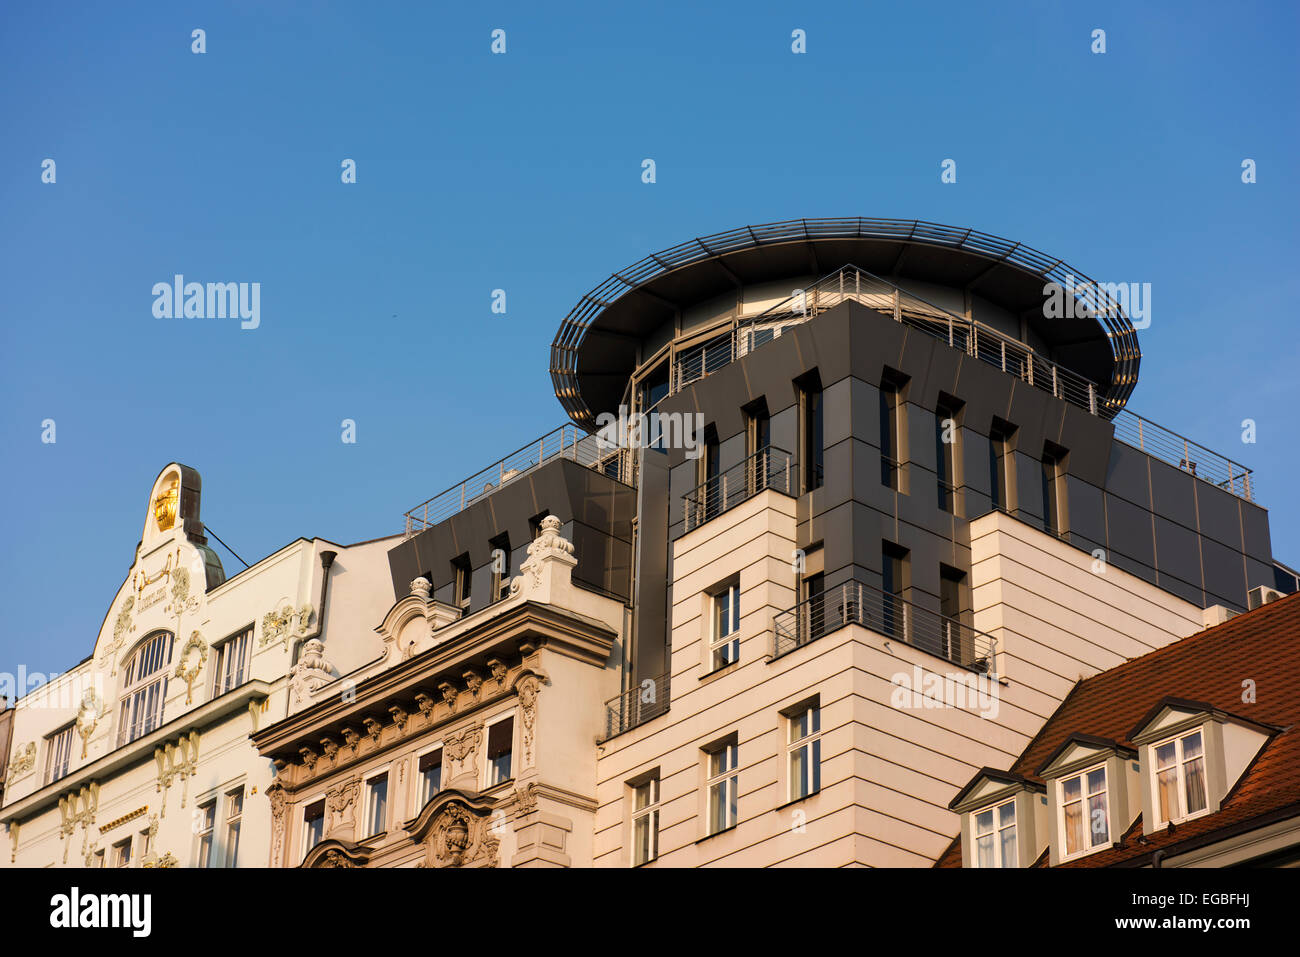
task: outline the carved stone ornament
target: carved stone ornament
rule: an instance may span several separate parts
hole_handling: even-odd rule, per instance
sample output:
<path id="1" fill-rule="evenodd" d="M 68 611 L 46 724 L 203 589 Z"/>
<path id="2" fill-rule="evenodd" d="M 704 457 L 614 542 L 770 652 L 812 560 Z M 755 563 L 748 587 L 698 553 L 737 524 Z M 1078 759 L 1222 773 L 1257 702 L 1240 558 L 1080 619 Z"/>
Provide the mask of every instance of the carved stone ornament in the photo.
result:
<path id="1" fill-rule="evenodd" d="M 334 666 L 324 655 L 324 645 L 319 639 L 310 639 L 305 644 L 299 661 L 289 670 L 289 682 L 292 700 L 297 703 L 306 701 L 327 683 L 333 681 L 337 672 Z"/>
<path id="2" fill-rule="evenodd" d="M 178 657 L 178 662 L 174 673 L 175 677 L 186 682 L 187 688 L 186 705 L 192 704 L 192 693 L 194 680 L 199 676 L 208 656 L 208 646 L 200 632 L 196 630 L 191 635 Z"/>
<path id="3" fill-rule="evenodd" d="M 293 633 L 301 636 L 307 633 L 315 610 L 309 603 L 296 610 L 289 603 L 279 610 L 267 613 L 263 618 L 260 645 L 264 646 L 277 642 L 286 643 Z"/>
<path id="4" fill-rule="evenodd" d="M 493 867 L 498 863 L 499 839 L 493 835 L 487 810 L 475 810 L 460 801 L 451 801 L 435 816 L 427 841 L 426 866 L 457 868 L 469 865 Z"/>
<path id="5" fill-rule="evenodd" d="M 560 535 L 561 522 L 557 516 L 549 515 L 542 519 L 540 533 L 527 547 L 528 557 L 519 568 L 524 574 L 512 580 L 510 590 L 512 596 L 525 590 L 532 591 L 542 586 L 544 566 L 548 563 L 557 561 L 571 568 L 577 564 L 573 544 Z"/>
<path id="6" fill-rule="evenodd" d="M 275 866 L 280 861 L 285 831 L 286 811 L 288 800 L 283 786 L 277 782 L 273 782 L 267 789 L 266 793 L 271 805 L 272 821 L 272 865 Z"/>
<path id="7" fill-rule="evenodd" d="M 321 738 L 321 744 L 326 758 L 332 762 L 335 760 L 339 747 L 338 742 L 329 737 Z"/>
<path id="8" fill-rule="evenodd" d="M 382 724 L 374 718 L 366 716 L 363 720 L 363 724 L 372 740 L 377 744 L 381 742 L 382 728 Z"/>
<path id="9" fill-rule="evenodd" d="M 410 593 L 421 600 L 428 601 L 432 587 L 432 583 L 426 577 L 418 577 L 410 582 Z"/>
<path id="10" fill-rule="evenodd" d="M 536 675 L 528 674 L 517 683 L 518 696 L 521 708 L 521 721 L 523 728 L 524 760 L 525 766 L 531 766 L 533 759 L 533 748 L 537 714 L 537 704 L 540 682 Z"/>
<path id="11" fill-rule="evenodd" d="M 529 814 L 536 810 L 538 797 L 536 783 L 529 782 L 515 791 L 516 815 L 521 816 Z"/>
<path id="12" fill-rule="evenodd" d="M 161 805 L 161 816 L 165 817 L 167 793 L 176 777 L 182 781 L 181 808 L 186 807 L 188 792 L 188 779 L 196 774 L 198 767 L 199 735 L 197 731 L 192 731 L 186 735 L 182 735 L 175 744 L 167 743 L 160 748 L 155 749 L 154 755 L 157 769 L 156 791 L 163 793 Z"/>
<path id="13" fill-rule="evenodd" d="M 87 755 L 88 743 L 105 711 L 104 703 L 96 691 L 92 688 L 87 690 L 83 695 L 82 700 L 75 719 L 75 726 L 83 744 L 80 758 L 85 759 Z"/>
<path id="14" fill-rule="evenodd" d="M 135 602 L 135 596 L 130 594 L 124 599 L 115 621 L 112 640 L 107 643 L 98 663 L 101 669 L 112 660 L 111 676 L 115 676 L 117 663 L 116 656 L 123 646 L 128 635 L 135 630 L 132 621 L 131 613 Z"/>
<path id="15" fill-rule="evenodd" d="M 331 849 L 326 852 L 321 862 L 315 865 L 320 868 L 352 868 L 357 866 L 340 851 L 336 849 Z"/>
<path id="16" fill-rule="evenodd" d="M 13 758 L 10 763 L 5 782 L 10 782 L 30 772 L 35 766 L 37 754 L 37 745 L 34 741 L 15 749 Z"/>
<path id="17" fill-rule="evenodd" d="M 179 866 L 179 860 L 172 854 L 168 852 L 162 855 L 151 862 L 146 862 L 142 866 L 148 868 L 175 868 Z"/>
<path id="18" fill-rule="evenodd" d="M 444 754 L 448 760 L 450 778 L 454 778 L 465 771 L 468 765 L 471 769 L 475 766 L 475 756 L 482 740 L 482 726 L 476 726 L 465 729 L 457 734 L 449 734 L 444 741 Z"/>
<path id="19" fill-rule="evenodd" d="M 431 719 L 432 712 L 435 706 L 434 700 L 427 694 L 422 692 L 415 695 L 415 700 L 419 708 L 421 713 L 427 720 Z"/>
<path id="20" fill-rule="evenodd" d="M 387 709 L 392 716 L 395 724 L 400 731 L 404 733 L 409 716 L 401 707 L 395 706 L 391 706 Z"/>

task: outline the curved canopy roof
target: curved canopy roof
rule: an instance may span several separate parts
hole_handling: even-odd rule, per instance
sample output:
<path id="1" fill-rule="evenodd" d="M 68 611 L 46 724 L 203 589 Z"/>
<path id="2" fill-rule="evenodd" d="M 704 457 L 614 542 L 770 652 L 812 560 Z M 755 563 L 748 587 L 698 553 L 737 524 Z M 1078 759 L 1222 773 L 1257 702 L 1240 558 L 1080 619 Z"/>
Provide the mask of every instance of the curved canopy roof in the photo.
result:
<path id="1" fill-rule="evenodd" d="M 582 298 L 561 324 L 551 348 L 551 373 L 557 397 L 575 422 L 591 429 L 599 412 L 616 410 L 636 363 L 638 343 L 681 310 L 740 286 L 793 276 L 824 275 L 849 263 L 884 277 L 912 279 L 965 289 L 1020 316 L 1051 346 L 1061 364 L 1097 383 L 1109 408 L 1121 408 L 1136 385 L 1140 354 L 1135 330 L 1124 310 L 1099 293 L 1099 301 L 1112 305 L 1098 316 L 1045 319 L 1043 286 L 1050 281 L 1078 288 L 1092 283 L 1087 276 L 1056 258 L 1018 243 L 971 229 L 917 221 L 857 218 L 796 220 L 741 228 L 691 240 L 650 256 L 614 274 Z"/>

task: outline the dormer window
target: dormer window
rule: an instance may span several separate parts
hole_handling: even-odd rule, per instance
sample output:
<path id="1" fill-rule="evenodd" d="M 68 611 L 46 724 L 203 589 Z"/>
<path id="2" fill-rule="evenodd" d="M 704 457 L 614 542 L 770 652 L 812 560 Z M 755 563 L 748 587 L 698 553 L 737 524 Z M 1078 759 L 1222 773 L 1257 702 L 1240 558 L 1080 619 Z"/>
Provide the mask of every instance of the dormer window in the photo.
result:
<path id="1" fill-rule="evenodd" d="M 982 868 L 1010 868 L 1018 866 L 1015 800 L 1013 799 L 973 814 L 973 830 L 975 845 L 974 866 Z"/>
<path id="2" fill-rule="evenodd" d="M 1181 821 L 1208 810 L 1203 732 L 1199 729 L 1191 733 L 1153 745 L 1151 750 L 1154 760 L 1154 793 L 1156 797 L 1157 824 Z"/>
<path id="3" fill-rule="evenodd" d="M 1064 857 L 1077 856 L 1110 844 L 1110 817 L 1106 768 L 1104 764 L 1058 781 Z"/>

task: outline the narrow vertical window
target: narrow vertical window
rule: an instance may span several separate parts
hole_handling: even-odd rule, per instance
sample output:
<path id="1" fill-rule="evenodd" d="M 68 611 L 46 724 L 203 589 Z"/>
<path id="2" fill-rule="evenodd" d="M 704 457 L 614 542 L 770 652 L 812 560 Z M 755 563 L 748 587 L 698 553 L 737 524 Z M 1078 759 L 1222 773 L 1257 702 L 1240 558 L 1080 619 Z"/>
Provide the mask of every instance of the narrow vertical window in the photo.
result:
<path id="1" fill-rule="evenodd" d="M 65 776 L 68 772 L 73 741 L 74 725 L 70 724 L 51 735 L 46 742 L 46 770 L 44 783 L 49 784 Z"/>
<path id="2" fill-rule="evenodd" d="M 710 648 L 711 670 L 716 670 L 739 660 L 740 588 L 737 582 L 728 586 L 712 596 L 712 614 Z"/>
<path id="3" fill-rule="evenodd" d="M 770 461 L 771 428 L 769 415 L 765 401 L 759 400 L 746 408 L 746 480 L 748 484 L 747 493 L 752 494 L 768 487 L 772 474 L 773 465 Z M 784 492 L 793 493 L 794 489 L 780 488 Z"/>
<path id="4" fill-rule="evenodd" d="M 200 868 L 207 868 L 211 866 L 211 859 L 214 835 L 216 804 L 214 799 L 198 806 L 195 822 L 197 837 L 196 866 Z"/>
<path id="5" fill-rule="evenodd" d="M 496 602 L 509 597 L 511 570 L 511 551 L 509 538 L 507 534 L 502 534 L 490 540 L 492 565 L 492 588 L 491 601 Z"/>
<path id="6" fill-rule="evenodd" d="M 217 697 L 243 684 L 246 678 L 248 656 L 253 630 L 252 626 L 218 644 L 214 649 L 215 666 L 213 670 L 213 683 L 212 696 Z"/>
<path id="7" fill-rule="evenodd" d="M 454 583 L 454 595 L 456 605 L 461 609 L 463 613 L 468 614 L 471 602 L 471 591 L 472 571 L 469 554 L 466 553 L 452 560 Z"/>
<path id="8" fill-rule="evenodd" d="M 820 710 L 817 704 L 810 704 L 788 718 L 787 764 L 789 777 L 788 800 L 793 801 L 812 795 L 820 791 L 821 742 Z"/>
<path id="9" fill-rule="evenodd" d="M 303 851 L 304 856 L 323 839 L 326 803 L 323 798 L 307 805 L 304 810 Z"/>
<path id="10" fill-rule="evenodd" d="M 896 490 L 900 490 L 900 419 L 901 411 L 900 390 L 896 384 L 888 381 L 882 383 L 879 392 L 879 418 L 881 458 L 881 482 L 885 487 Z"/>
<path id="11" fill-rule="evenodd" d="M 1064 504 L 1061 492 L 1061 486 L 1064 480 L 1064 451 L 1049 445 L 1044 450 L 1041 462 L 1042 491 L 1044 514 L 1044 530 L 1051 534 L 1060 536 L 1066 529 Z"/>
<path id="12" fill-rule="evenodd" d="M 953 514 L 957 514 L 957 465 L 960 459 L 959 445 L 961 432 L 958 422 L 957 404 L 944 401 L 936 408 L 935 435 L 937 489 L 938 506 L 941 510 Z"/>
<path id="13" fill-rule="evenodd" d="M 940 656 L 959 663 L 965 661 L 967 656 L 961 640 L 961 617 L 963 610 L 963 597 L 966 577 L 965 573 L 941 564 L 940 572 L 940 647 L 937 651 Z"/>
<path id="14" fill-rule="evenodd" d="M 386 830 L 387 816 L 388 770 L 366 782 L 365 797 L 365 817 L 366 831 L 363 836 L 367 837 L 379 834 Z"/>
<path id="15" fill-rule="evenodd" d="M 225 868 L 235 868 L 237 864 L 241 830 L 244 793 L 242 786 L 226 794 L 225 853 Z"/>
<path id="16" fill-rule="evenodd" d="M 729 743 L 707 754 L 708 774 L 707 789 L 708 811 L 708 834 L 714 834 L 734 826 L 738 818 L 738 744 Z"/>
<path id="17" fill-rule="evenodd" d="M 487 753 L 488 765 L 488 787 L 499 784 L 512 778 L 513 716 L 489 726 L 488 732 Z"/>
<path id="18" fill-rule="evenodd" d="M 130 866 L 131 858 L 131 839 L 129 838 L 112 845 L 111 866 L 117 868 L 124 868 Z"/>
<path id="19" fill-rule="evenodd" d="M 903 597 L 908 587 L 909 550 L 889 542 L 883 542 L 882 549 L 883 633 L 904 640 L 907 634 L 906 605 Z"/>
<path id="20" fill-rule="evenodd" d="M 422 806 L 434 797 L 441 789 L 443 757 L 442 747 L 439 747 L 420 756 L 418 763 L 418 770 L 420 785 L 420 805 Z"/>
<path id="21" fill-rule="evenodd" d="M 634 867 L 656 859 L 658 855 L 658 846 L 660 783 L 658 778 L 652 778 L 632 788 L 632 862 Z"/>
<path id="22" fill-rule="evenodd" d="M 1109 843 L 1109 818 L 1106 773 L 1105 767 L 1101 766 L 1060 781 L 1060 789 L 1064 856 L 1076 855 Z"/>
<path id="23" fill-rule="evenodd" d="M 815 373 L 799 386 L 801 421 L 801 445 L 800 449 L 803 478 L 803 492 L 809 492 L 822 487 L 824 466 L 823 395 L 819 379 Z"/>
<path id="24" fill-rule="evenodd" d="M 1208 806 L 1203 742 L 1202 733 L 1198 730 L 1190 734 L 1153 746 L 1156 783 L 1155 790 L 1159 823 L 1178 821 L 1204 810 Z"/>
<path id="25" fill-rule="evenodd" d="M 994 509 L 1005 512 L 1014 511 L 1013 495 L 1014 483 L 1014 458 L 1013 454 L 1015 427 L 995 420 L 990 432 L 989 441 L 990 478 L 992 505 Z"/>

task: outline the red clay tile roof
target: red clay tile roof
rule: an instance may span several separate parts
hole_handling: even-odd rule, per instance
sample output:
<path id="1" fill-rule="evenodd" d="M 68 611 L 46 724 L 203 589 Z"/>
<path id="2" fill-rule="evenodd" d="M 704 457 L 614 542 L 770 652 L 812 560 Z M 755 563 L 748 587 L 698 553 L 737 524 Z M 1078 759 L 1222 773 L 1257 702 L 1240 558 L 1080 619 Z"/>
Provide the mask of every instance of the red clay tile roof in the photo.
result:
<path id="1" fill-rule="evenodd" d="M 1300 812 L 1300 595 L 1296 593 L 1079 682 L 1009 770 L 1038 781 L 1035 772 L 1070 735 L 1081 732 L 1133 746 L 1127 736 L 1159 700 L 1167 696 L 1195 700 L 1252 721 L 1284 728 L 1270 739 L 1225 798 L 1218 812 L 1176 827 L 1175 831 L 1148 835 L 1146 844 L 1138 844 L 1142 821 L 1126 822 L 1124 838 L 1117 846 L 1061 866 L 1093 867 L 1144 863 L 1156 849 L 1171 849 L 1271 813 Z M 956 839 L 937 861 L 935 867 L 961 867 L 960 841 Z M 1243 681 L 1254 681 L 1256 702 L 1243 702 Z"/>

